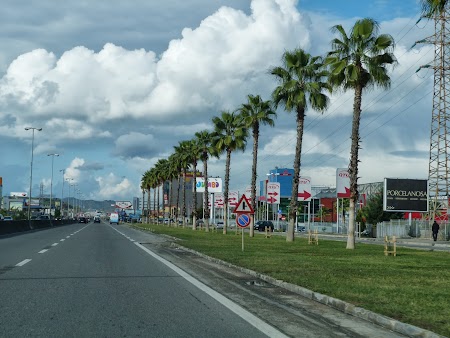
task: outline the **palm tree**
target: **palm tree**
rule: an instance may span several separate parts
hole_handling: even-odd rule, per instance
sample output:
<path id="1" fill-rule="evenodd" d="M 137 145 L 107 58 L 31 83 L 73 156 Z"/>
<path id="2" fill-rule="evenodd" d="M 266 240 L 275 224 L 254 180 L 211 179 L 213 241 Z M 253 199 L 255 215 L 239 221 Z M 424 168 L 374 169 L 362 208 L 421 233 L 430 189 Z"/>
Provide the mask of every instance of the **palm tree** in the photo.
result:
<path id="1" fill-rule="evenodd" d="M 209 216 L 210 218 L 208 203 L 209 205 L 208 183 L 207 185 L 208 179 L 208 160 L 211 153 L 212 135 L 209 131 L 203 130 L 195 133 L 195 135 L 199 148 L 201 152 L 200 157 L 203 163 L 203 176 L 205 184 L 204 201 L 204 207 L 203 205 L 204 215 L 205 231 L 208 232 L 209 230 Z"/>
<path id="2" fill-rule="evenodd" d="M 190 160 L 193 168 L 192 189 L 192 198 L 193 202 L 192 217 L 192 229 L 196 231 L 197 215 L 197 191 L 196 187 L 197 169 L 198 161 L 200 157 L 202 151 L 196 138 L 195 138 L 191 140 L 190 139 L 189 144 Z"/>
<path id="3" fill-rule="evenodd" d="M 214 130 L 213 135 L 213 147 L 217 150 L 219 154 L 225 152 L 226 154 L 225 182 L 224 187 L 224 200 L 225 215 L 223 233 L 227 234 L 228 212 L 229 176 L 230 172 L 231 152 L 237 150 L 245 150 L 247 134 L 247 129 L 242 118 L 234 113 L 223 111 L 220 117 L 213 117 Z"/>
<path id="4" fill-rule="evenodd" d="M 160 206 L 160 187 L 164 185 L 164 183 L 166 180 L 167 174 L 168 160 L 166 159 L 159 159 L 156 164 L 155 166 L 156 174 L 156 178 L 157 200 L 157 212 L 158 222 L 159 224 Z"/>
<path id="5" fill-rule="evenodd" d="M 186 225 L 187 210 L 186 209 L 186 174 L 190 164 L 191 156 L 189 146 L 190 148 L 190 141 L 181 141 L 178 146 L 174 146 L 175 152 L 180 162 L 179 161 L 182 171 L 182 184 L 183 206 L 182 210 L 183 220 L 183 227 L 187 226 Z"/>
<path id="6" fill-rule="evenodd" d="M 173 154 L 169 156 L 168 161 L 168 168 L 169 190 L 169 195 L 168 200 L 170 213 L 169 221 L 169 225 L 171 225 L 172 221 L 172 219 L 176 218 L 177 213 L 175 215 L 172 209 L 173 191 L 173 181 L 179 177 L 179 168 L 177 159 L 175 154 Z M 176 208 L 178 208 L 178 201 L 177 199 Z"/>
<path id="7" fill-rule="evenodd" d="M 256 210 L 256 188 L 258 147 L 260 124 L 274 126 L 274 117 L 276 117 L 276 112 L 273 111 L 270 101 L 263 101 L 259 95 L 256 96 L 248 95 L 247 103 L 243 104 L 238 109 L 242 117 L 247 128 L 252 128 L 253 144 L 253 158 L 252 169 L 251 188 L 252 193 L 251 202 L 253 210 Z M 254 217 L 252 217 L 252 224 L 250 224 L 250 237 L 254 237 L 254 226 L 253 228 Z"/>
<path id="8" fill-rule="evenodd" d="M 393 54 L 394 42 L 392 36 L 385 34 L 378 35 L 379 27 L 376 21 L 367 17 L 356 21 L 348 35 L 340 24 L 332 28 L 333 32 L 337 33 L 339 37 L 332 40 L 332 50 L 327 54 L 326 63 L 330 68 L 329 82 L 333 87 L 345 90 L 354 89 L 353 117 L 352 126 L 350 164 L 349 162 L 350 192 L 349 228 L 348 232 L 347 249 L 355 249 L 354 233 L 355 229 L 355 208 L 358 197 L 357 183 L 358 175 L 358 153 L 360 145 L 360 137 L 359 133 L 361 114 L 362 93 L 364 89 L 379 86 L 386 89 L 390 87 L 390 78 L 388 74 L 387 66 L 395 64 L 396 60 Z"/>
<path id="9" fill-rule="evenodd" d="M 287 112 L 295 111 L 296 115 L 296 123 L 297 137 L 294 164 L 294 173 L 293 182 L 289 212 L 289 223 L 286 237 L 286 241 L 290 242 L 294 241 L 294 228 L 296 217 L 299 179 L 300 174 L 302 143 L 305 115 L 308 105 L 313 109 L 319 111 L 323 111 L 327 108 L 329 100 L 327 96 L 322 92 L 325 90 L 330 90 L 330 86 L 322 80 L 328 74 L 323 68 L 322 59 L 317 56 L 313 57 L 301 49 L 297 49 L 291 52 L 287 51 L 283 54 L 283 66 L 271 69 L 271 74 L 275 76 L 279 82 L 279 86 L 277 86 L 272 94 L 272 98 L 276 108 L 282 103 Z"/>
<path id="10" fill-rule="evenodd" d="M 449 0 L 421 0 L 422 13 L 425 17 L 430 18 L 434 17 L 436 15 L 440 15 L 444 13 L 445 13 L 445 8 L 449 2 Z"/>

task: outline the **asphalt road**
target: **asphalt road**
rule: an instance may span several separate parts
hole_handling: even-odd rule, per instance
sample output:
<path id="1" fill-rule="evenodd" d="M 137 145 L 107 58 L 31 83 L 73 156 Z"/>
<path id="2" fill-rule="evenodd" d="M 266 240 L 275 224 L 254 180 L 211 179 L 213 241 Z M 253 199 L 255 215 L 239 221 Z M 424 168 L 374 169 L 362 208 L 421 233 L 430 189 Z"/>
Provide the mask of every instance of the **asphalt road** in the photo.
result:
<path id="1" fill-rule="evenodd" d="M 135 241 L 120 233 L 108 224 L 89 224 L 72 225 L 0 239 L 0 337 L 25 337 L 29 336 L 54 337 L 201 337 L 265 337 L 264 333 L 197 287 L 138 246 Z"/>
<path id="2" fill-rule="evenodd" d="M 300 296 L 283 288 L 272 285 L 232 267 L 228 267 L 179 248 L 172 239 L 130 228 L 126 224 L 115 225 L 90 223 L 71 225 L 9 237 L 0 238 L 0 337 L 62 337 L 265 337 L 402 337 L 397 334 L 373 324 Z"/>

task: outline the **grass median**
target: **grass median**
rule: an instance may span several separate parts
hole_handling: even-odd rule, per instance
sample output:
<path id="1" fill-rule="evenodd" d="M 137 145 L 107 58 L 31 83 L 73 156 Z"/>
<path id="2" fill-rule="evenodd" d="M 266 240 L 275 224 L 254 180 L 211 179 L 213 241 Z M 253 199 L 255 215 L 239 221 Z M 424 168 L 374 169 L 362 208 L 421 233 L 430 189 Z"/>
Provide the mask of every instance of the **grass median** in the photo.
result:
<path id="1" fill-rule="evenodd" d="M 241 251 L 241 238 L 232 231 L 225 235 L 220 232 L 193 231 L 189 228 L 177 228 L 159 225 L 140 224 L 139 227 L 161 234 L 166 234 L 181 239 L 181 245 L 239 266 L 254 270 L 281 280 L 301 286 L 314 291 L 346 301 L 355 305 L 396 319 L 400 321 L 421 327 L 442 335 L 450 336 L 450 309 L 448 305 L 450 298 L 450 254 L 446 252 L 438 252 L 401 248 L 397 248 L 397 256 L 384 256 L 384 245 L 358 244 L 356 250 L 347 250 L 343 241 L 335 241 L 319 240 L 319 245 L 309 245 L 307 239 L 297 237 L 293 243 L 287 243 L 284 236 L 273 236 L 269 239 L 259 233 L 253 238 L 245 235 L 245 252 Z"/>

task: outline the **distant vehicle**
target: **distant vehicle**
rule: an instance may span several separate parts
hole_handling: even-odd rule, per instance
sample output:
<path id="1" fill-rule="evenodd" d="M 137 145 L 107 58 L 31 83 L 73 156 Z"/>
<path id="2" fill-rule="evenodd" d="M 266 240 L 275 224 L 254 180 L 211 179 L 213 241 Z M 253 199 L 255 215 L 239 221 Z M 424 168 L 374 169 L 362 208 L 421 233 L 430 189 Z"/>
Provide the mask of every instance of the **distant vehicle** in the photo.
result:
<path id="1" fill-rule="evenodd" d="M 115 212 L 114 212 L 110 214 L 110 220 L 109 218 L 110 224 L 114 223 L 119 224 L 119 214 Z"/>
<path id="2" fill-rule="evenodd" d="M 40 220 L 50 220 L 50 219 L 49 215 L 40 215 L 35 219 Z"/>
<path id="3" fill-rule="evenodd" d="M 94 223 L 101 223 L 101 220 L 99 216 L 94 216 Z"/>
<path id="4" fill-rule="evenodd" d="M 266 226 L 267 227 L 272 231 L 274 230 L 274 226 L 272 222 L 270 221 L 257 221 L 254 226 L 254 230 L 263 231 L 265 231 Z"/>
<path id="5" fill-rule="evenodd" d="M 216 229 L 223 229 L 224 227 L 224 222 L 222 221 L 218 221 L 216 225 Z"/>
<path id="6" fill-rule="evenodd" d="M 13 220 L 12 216 L 4 216 L 3 220 L 6 221 L 13 221 Z"/>
<path id="7" fill-rule="evenodd" d="M 297 226 L 297 231 L 300 232 L 306 232 L 306 227 L 304 226 Z"/>
<path id="8" fill-rule="evenodd" d="M 78 222 L 81 223 L 88 223 L 88 221 L 86 217 L 79 217 Z"/>

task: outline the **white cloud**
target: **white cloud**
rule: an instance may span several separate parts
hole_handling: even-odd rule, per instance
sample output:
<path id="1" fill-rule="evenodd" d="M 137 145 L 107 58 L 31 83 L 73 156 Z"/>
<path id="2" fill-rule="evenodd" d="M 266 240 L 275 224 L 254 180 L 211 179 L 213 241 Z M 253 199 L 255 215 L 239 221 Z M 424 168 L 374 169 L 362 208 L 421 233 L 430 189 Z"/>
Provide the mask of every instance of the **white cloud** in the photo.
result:
<path id="1" fill-rule="evenodd" d="M 96 181 L 98 182 L 99 190 L 94 196 L 97 199 L 103 200 L 108 199 L 130 198 L 130 196 L 139 196 L 140 191 L 126 178 L 121 178 L 116 176 L 112 173 L 105 176 L 96 177 Z"/>

